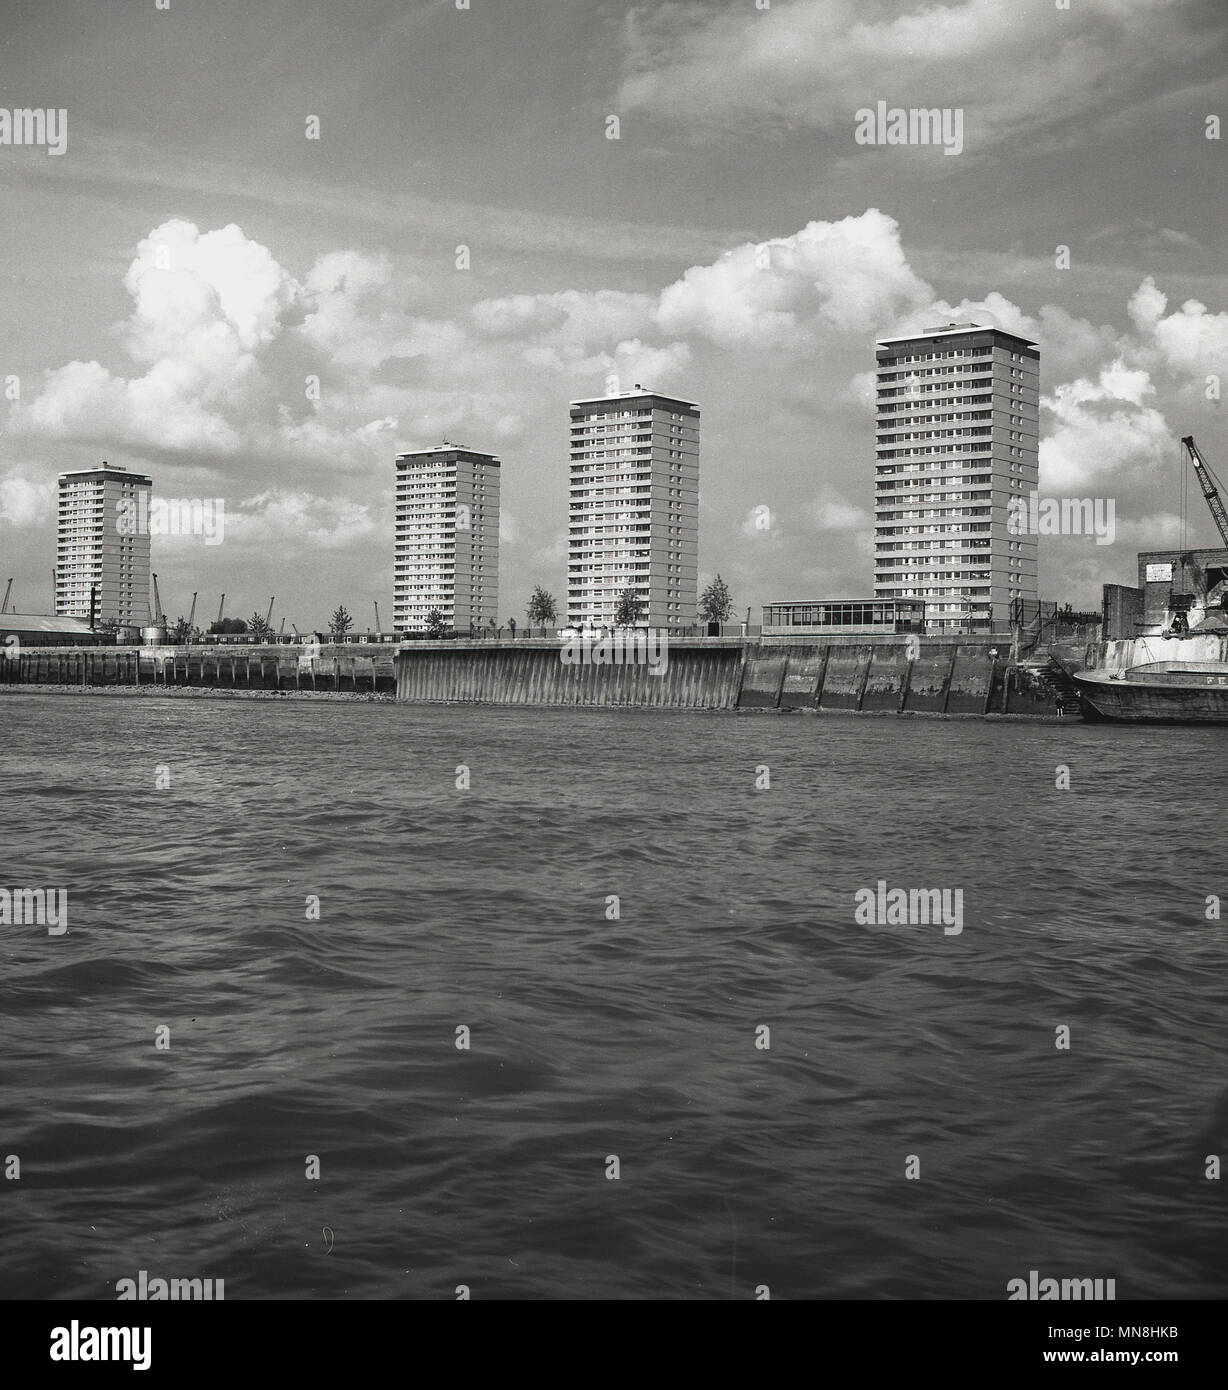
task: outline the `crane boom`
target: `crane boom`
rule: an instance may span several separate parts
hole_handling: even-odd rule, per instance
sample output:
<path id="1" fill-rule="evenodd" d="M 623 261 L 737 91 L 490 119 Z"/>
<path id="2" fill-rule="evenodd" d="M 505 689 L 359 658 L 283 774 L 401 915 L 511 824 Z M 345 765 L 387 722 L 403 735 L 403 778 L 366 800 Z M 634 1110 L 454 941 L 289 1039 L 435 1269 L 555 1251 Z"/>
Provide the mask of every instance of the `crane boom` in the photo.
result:
<path id="1" fill-rule="evenodd" d="M 275 600 L 275 595 L 270 600 L 265 620 L 265 628 L 271 628 L 271 617 Z"/>
<path id="2" fill-rule="evenodd" d="M 11 576 L 7 583 L 3 602 L 0 605 L 0 614 L 7 612 L 13 579 Z"/>
<path id="3" fill-rule="evenodd" d="M 194 623 L 194 617 L 197 598 L 197 591 L 194 591 L 188 621 L 189 633 Z"/>
<path id="4" fill-rule="evenodd" d="M 1202 491 L 1217 526 L 1223 543 L 1228 547 L 1228 514 L 1220 497 L 1214 476 L 1197 448 L 1192 436 L 1185 436 L 1181 441 L 1188 451 Z"/>
<path id="5" fill-rule="evenodd" d="M 152 579 L 153 589 L 155 604 L 155 611 L 153 615 L 153 619 L 154 623 L 160 623 L 164 621 L 164 616 L 161 603 L 156 572 L 152 572 Z"/>
<path id="6" fill-rule="evenodd" d="M 222 619 L 226 594 L 223 592 L 220 599 L 217 621 L 220 625 Z"/>

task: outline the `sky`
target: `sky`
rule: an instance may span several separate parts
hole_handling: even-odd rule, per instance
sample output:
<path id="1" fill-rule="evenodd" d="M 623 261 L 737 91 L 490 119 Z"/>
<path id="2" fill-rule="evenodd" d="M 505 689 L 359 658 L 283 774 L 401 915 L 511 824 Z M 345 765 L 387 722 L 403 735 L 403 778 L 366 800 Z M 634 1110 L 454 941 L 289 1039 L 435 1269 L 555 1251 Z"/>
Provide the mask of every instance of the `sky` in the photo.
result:
<path id="1" fill-rule="evenodd" d="M 449 440 L 502 458 L 500 615 L 518 619 L 539 582 L 565 606 L 569 400 L 639 383 L 701 405 L 699 586 L 720 572 L 740 612 L 775 600 L 865 597 L 872 593 L 874 339 L 956 320 L 989 323 L 1032 337 L 1041 348 L 1040 495 L 1111 500 L 1116 537 L 1041 536 L 1041 597 L 1098 608 L 1102 582 L 1133 582 L 1137 550 L 1219 542 L 1178 440 L 1189 433 L 1228 479 L 1222 391 L 1228 389 L 1223 122 L 1228 116 L 1228 11 L 1219 0 L 702 0 L 652 4 L 606 0 L 111 0 L 0 0 L 0 107 L 66 111 L 65 148 L 0 143 L 0 575 L 20 612 L 51 612 L 57 473 L 107 460 L 152 474 L 156 497 L 222 499 L 225 537 L 154 536 L 153 561 L 168 614 L 211 618 L 223 590 L 230 616 L 274 610 L 305 631 L 343 604 L 363 627 L 392 614 L 394 456 Z M 857 143 L 857 111 L 882 103 L 962 112 L 962 148 Z"/>

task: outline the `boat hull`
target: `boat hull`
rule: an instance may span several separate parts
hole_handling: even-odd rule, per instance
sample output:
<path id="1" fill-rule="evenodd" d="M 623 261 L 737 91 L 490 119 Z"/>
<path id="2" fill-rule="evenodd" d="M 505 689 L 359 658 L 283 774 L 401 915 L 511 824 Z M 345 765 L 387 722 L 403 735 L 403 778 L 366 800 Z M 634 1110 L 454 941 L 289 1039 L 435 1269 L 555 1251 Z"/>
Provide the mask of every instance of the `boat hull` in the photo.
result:
<path id="1" fill-rule="evenodd" d="M 1074 679 L 1086 718 L 1113 722 L 1183 724 L 1228 724 L 1228 685 L 1167 684 L 1075 675 Z"/>

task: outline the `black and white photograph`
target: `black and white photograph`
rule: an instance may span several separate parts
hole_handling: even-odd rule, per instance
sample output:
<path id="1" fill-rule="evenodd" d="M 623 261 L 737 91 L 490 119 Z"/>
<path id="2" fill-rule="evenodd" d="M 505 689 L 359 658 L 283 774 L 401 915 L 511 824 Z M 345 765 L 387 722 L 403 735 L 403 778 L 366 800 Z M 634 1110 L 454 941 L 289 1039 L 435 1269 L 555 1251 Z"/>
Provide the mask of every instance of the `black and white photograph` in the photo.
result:
<path id="1" fill-rule="evenodd" d="M 920 1306 L 979 1305 L 1001 1356 L 1033 1376 L 1055 1362 L 1182 1362 L 1199 1312 L 1228 1294 L 1228 868 L 1220 846 L 1228 777 L 1228 272 L 1225 257 L 1228 12 L 1220 0 L 10 0 L 0 8 L 0 786 L 0 1291 L 41 1375 L 80 1361 L 180 1374 L 215 1364 L 230 1305 L 257 1305 L 315 1336 L 385 1302 L 810 1302 L 834 1356 L 844 1327 L 891 1344 Z M 196 1350 L 158 1342 L 164 1304 Z"/>

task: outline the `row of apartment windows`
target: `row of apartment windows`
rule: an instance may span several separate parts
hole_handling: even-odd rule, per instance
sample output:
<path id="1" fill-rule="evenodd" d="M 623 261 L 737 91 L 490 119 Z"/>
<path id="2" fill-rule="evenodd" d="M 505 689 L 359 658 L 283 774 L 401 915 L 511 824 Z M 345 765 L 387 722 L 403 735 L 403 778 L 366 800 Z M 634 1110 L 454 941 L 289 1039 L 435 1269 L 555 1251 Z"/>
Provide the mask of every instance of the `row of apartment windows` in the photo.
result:
<path id="1" fill-rule="evenodd" d="M 910 527 L 886 526 L 875 525 L 876 536 L 906 535 L 913 534 L 953 534 L 963 532 L 987 532 L 991 530 L 991 522 L 970 522 L 965 525 L 955 524 L 940 524 Z"/>
<path id="2" fill-rule="evenodd" d="M 993 381 L 993 374 L 985 375 L 988 363 L 974 368 L 970 366 L 953 366 L 893 371 L 879 369 L 877 375 L 877 385 L 880 390 L 887 383 L 897 382 L 920 383 L 929 378 L 954 377 L 958 379 L 942 383 L 941 389 L 974 389 L 991 385 Z"/>
<path id="3" fill-rule="evenodd" d="M 991 541 L 970 536 L 962 536 L 955 539 L 936 539 L 928 538 L 905 542 L 880 541 L 875 546 L 875 566 L 891 566 L 900 562 L 895 556 L 902 554 L 905 563 L 983 563 L 991 558 L 982 551 L 994 549 Z M 903 534 L 909 534 L 908 529 L 904 528 Z"/>
<path id="4" fill-rule="evenodd" d="M 878 466 L 876 470 L 876 486 L 884 488 L 911 486 L 927 482 L 920 475 L 932 475 L 929 481 L 936 485 L 965 485 L 988 484 L 992 482 L 992 473 L 975 474 L 961 477 L 944 471 L 943 465 L 927 464 L 899 465 Z M 900 478 L 901 482 L 883 481 L 890 478 Z M 951 467 L 967 466 L 961 463 L 953 463 Z"/>
<path id="5" fill-rule="evenodd" d="M 894 443 L 906 440 L 941 439 L 976 436 L 990 436 L 993 432 L 993 426 L 956 427 L 948 430 L 927 430 L 879 431 L 876 437 L 879 443 Z"/>
<path id="6" fill-rule="evenodd" d="M 992 415 L 993 392 L 988 388 L 973 395 L 963 396 L 948 396 L 936 395 L 931 399 L 915 401 L 880 399 L 876 405 L 876 411 L 879 416 L 895 414 L 906 415 L 919 410 L 931 410 L 942 409 L 958 411 L 962 407 L 988 407 Z M 878 394 L 883 398 L 901 395 L 898 390 L 884 390 Z M 941 389 L 927 386 L 926 393 Z"/>
<path id="7" fill-rule="evenodd" d="M 943 446 L 925 446 L 903 449 L 890 449 L 882 451 L 878 456 L 882 460 L 940 455 L 965 452 L 974 453 L 990 453 L 993 447 L 991 443 L 952 444 Z M 955 459 L 956 463 L 962 462 Z"/>
<path id="8" fill-rule="evenodd" d="M 1023 354 L 1016 351 L 1009 351 L 995 344 L 980 344 L 963 348 L 950 348 L 908 355 L 898 355 L 878 360 L 890 364 L 956 359 L 990 359 L 996 351 L 1002 360 L 1013 362 L 1021 362 L 1025 360 Z"/>
<path id="9" fill-rule="evenodd" d="M 920 520 L 937 517 L 974 516 L 991 516 L 992 508 L 988 506 L 957 508 L 953 507 L 909 510 L 875 510 L 876 521 L 905 520 Z"/>

